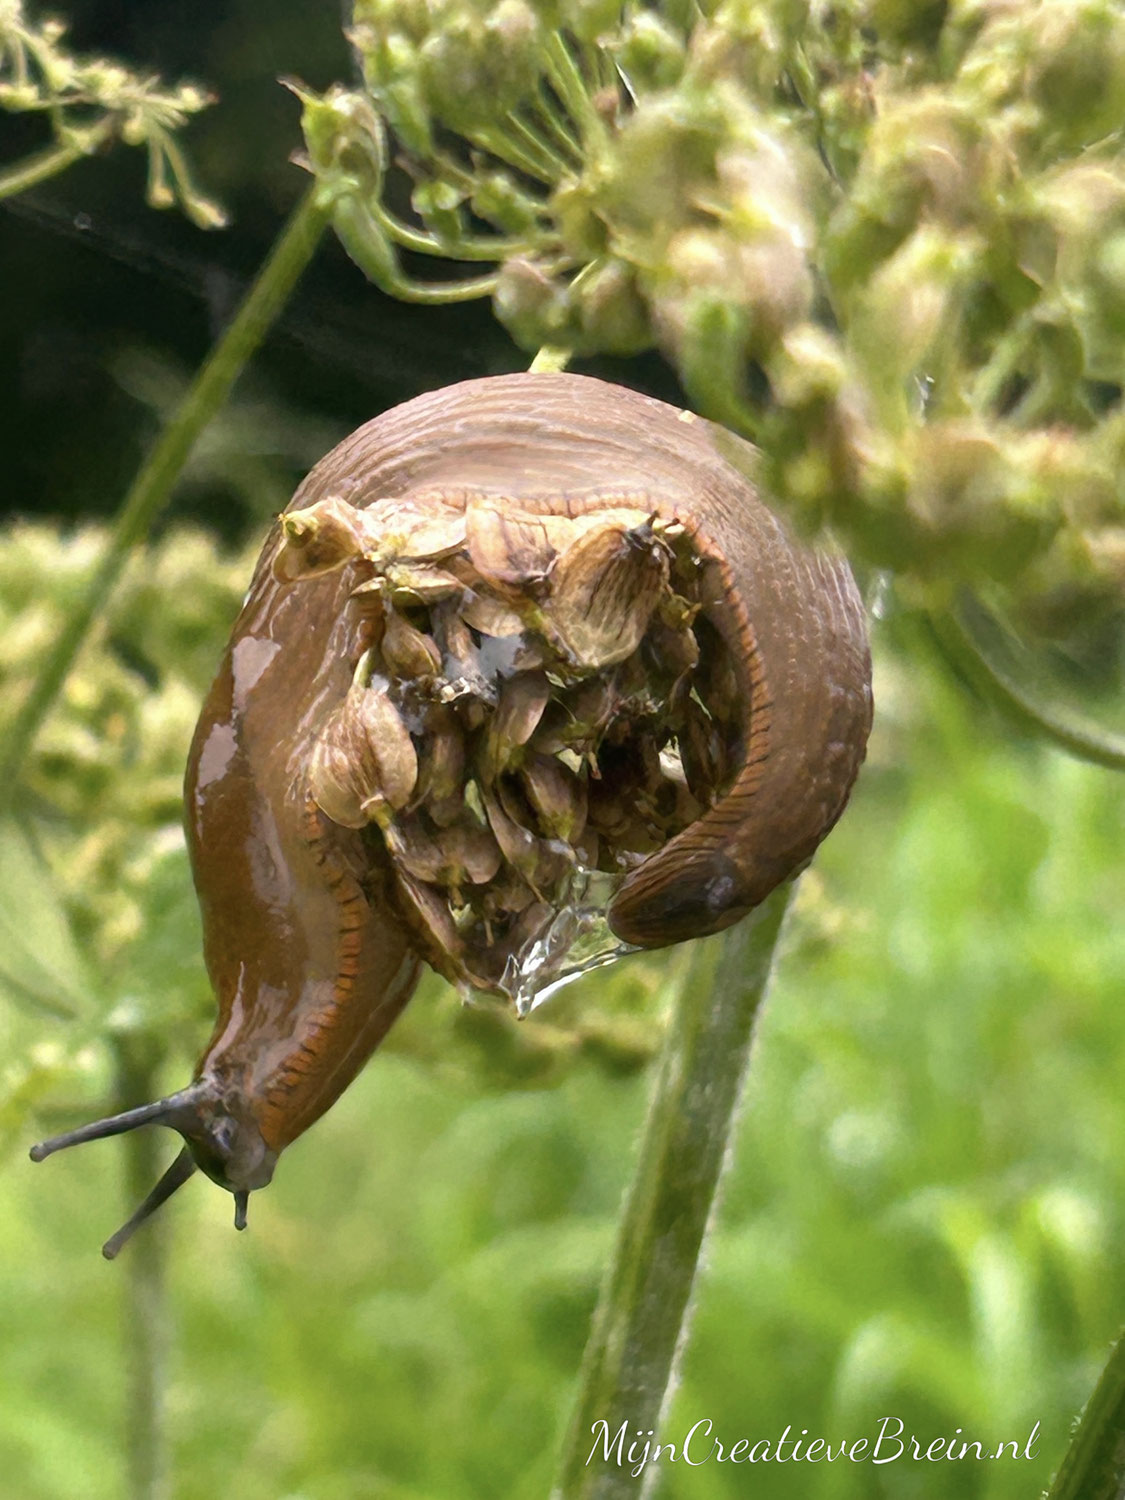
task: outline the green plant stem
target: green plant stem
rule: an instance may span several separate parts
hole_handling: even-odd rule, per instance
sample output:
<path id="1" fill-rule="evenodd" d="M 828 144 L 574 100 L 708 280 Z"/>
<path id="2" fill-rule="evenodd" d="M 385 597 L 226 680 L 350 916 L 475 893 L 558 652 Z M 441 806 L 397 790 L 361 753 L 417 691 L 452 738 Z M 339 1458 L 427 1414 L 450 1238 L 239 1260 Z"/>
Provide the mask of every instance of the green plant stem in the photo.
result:
<path id="1" fill-rule="evenodd" d="M 539 350 L 529 367 L 530 373 L 557 372 L 565 370 L 572 356 L 572 351 L 565 348 L 546 345 Z"/>
<path id="2" fill-rule="evenodd" d="M 14 196 L 65 170 L 82 156 L 82 150 L 72 145 L 55 145 L 25 159 L 0 174 L 0 200 Z"/>
<path id="3" fill-rule="evenodd" d="M 1048 1493 L 1047 1500 L 1120 1500 L 1125 1491 L 1125 1332 L 1118 1339 L 1084 1410 L 1058 1473 Z"/>
<path id="4" fill-rule="evenodd" d="M 506 127 L 521 143 L 524 149 L 539 159 L 545 169 L 549 170 L 556 181 L 562 178 L 568 170 L 568 164 L 549 141 L 544 138 L 533 126 L 510 111 L 506 118 Z"/>
<path id="5" fill-rule="evenodd" d="M 580 70 L 562 36 L 555 32 L 549 34 L 545 43 L 544 59 L 549 80 L 581 134 L 584 147 L 604 147 L 607 136 L 606 127 L 598 114 Z"/>
<path id="6" fill-rule="evenodd" d="M 520 147 L 519 143 L 511 139 L 504 130 L 495 126 L 477 128 L 465 136 L 468 140 L 507 164 L 517 168 L 528 176 L 550 188 L 554 187 L 555 177 L 553 169 L 544 166 Z"/>
<path id="7" fill-rule="evenodd" d="M 108 545 L 84 594 L 65 623 L 11 727 L 0 752 L 0 810 L 11 804 L 20 767 L 37 733 L 59 693 L 95 617 L 104 606 L 134 547 L 142 540 L 169 497 L 199 436 L 221 407 L 239 374 L 262 342 L 312 256 L 329 219 L 330 209 L 320 204 L 316 188 L 310 188 L 294 212 L 233 319 L 192 382 L 176 412 L 139 471 L 114 522 Z"/>
<path id="8" fill-rule="evenodd" d="M 169 1494 L 167 1452 L 163 1405 L 166 1359 L 169 1335 L 165 1282 L 167 1224 L 156 1218 L 135 1238 L 123 1260 L 123 1334 L 126 1356 L 125 1450 L 128 1500 L 163 1500 Z M 124 1140 L 126 1215 L 141 1202 L 162 1172 L 163 1132 L 143 1130 L 130 1133 Z M 117 1108 L 124 1110 L 159 1094 L 157 1059 L 150 1055 L 143 1059 L 123 1040 L 115 1048 Z"/>
<path id="9" fill-rule="evenodd" d="M 983 691 L 995 699 L 1024 726 L 1077 757 L 1112 770 L 1125 771 L 1125 737 L 1044 699 L 1031 682 L 1021 682 L 1009 664 L 1005 663 L 974 621 L 970 608 L 965 601 L 945 612 L 931 614 L 931 624 L 941 645 Z"/>
<path id="10" fill-rule="evenodd" d="M 678 994 L 641 1143 L 640 1157 L 619 1224 L 616 1246 L 595 1314 L 580 1376 L 577 1399 L 552 1492 L 553 1500 L 610 1500 L 647 1494 L 659 1475 L 658 1467 L 646 1468 L 643 1484 L 624 1467 L 591 1454 L 604 1419 L 611 1437 L 625 1423 L 631 1440 L 636 1431 L 657 1433 L 673 1385 L 677 1354 L 686 1342 L 692 1288 L 719 1181 L 729 1150 L 751 1046 L 754 1020 L 766 988 L 791 887 L 777 889 L 750 917 L 721 937 L 702 943 Z"/>
<path id="11" fill-rule="evenodd" d="M 452 260 L 500 262 L 512 256 L 529 253 L 538 247 L 538 241 L 530 236 L 522 238 L 491 236 L 462 236 L 455 240 L 443 241 L 432 233 L 414 228 L 396 217 L 380 203 L 374 203 L 370 205 L 372 216 L 393 241 L 402 248 L 424 255 Z M 554 248 L 557 242 L 553 239 L 543 242 Z"/>
<path id="12" fill-rule="evenodd" d="M 579 143 L 570 131 L 555 105 L 553 97 L 541 83 L 533 107 L 533 111 L 543 123 L 547 132 L 560 151 L 570 158 L 572 170 L 580 170 L 582 166 L 582 151 Z"/>

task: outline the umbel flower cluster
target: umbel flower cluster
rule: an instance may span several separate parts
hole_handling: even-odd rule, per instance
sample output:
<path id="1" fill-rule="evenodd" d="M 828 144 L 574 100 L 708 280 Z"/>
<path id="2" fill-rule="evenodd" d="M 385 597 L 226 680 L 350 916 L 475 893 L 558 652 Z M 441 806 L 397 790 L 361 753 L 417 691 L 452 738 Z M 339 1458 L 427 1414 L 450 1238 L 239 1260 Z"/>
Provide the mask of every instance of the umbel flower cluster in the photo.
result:
<path id="1" fill-rule="evenodd" d="M 353 35 L 367 87 L 302 97 L 309 162 L 334 206 L 336 228 L 352 256 L 388 292 L 429 301 L 487 295 L 520 346 L 631 354 L 655 345 L 671 359 L 696 407 L 760 444 L 765 482 L 807 532 L 830 525 L 862 559 L 912 578 L 932 600 L 964 581 L 996 590 L 1041 629 L 1063 633 L 1115 610 L 1125 582 L 1125 412 L 1120 401 L 1125 374 L 1125 14 L 1115 0 L 841 0 L 723 0 L 719 5 L 593 0 L 357 0 Z M 418 256 L 487 264 L 463 279 L 417 279 Z"/>
<path id="2" fill-rule="evenodd" d="M 519 512 L 509 502 L 480 498 L 467 505 L 389 501 L 365 511 L 334 497 L 282 516 L 284 541 L 274 564 L 278 576 L 291 583 L 351 564 L 363 580 L 350 594 L 367 642 L 349 692 L 322 729 L 309 768 L 310 791 L 325 816 L 347 828 L 367 828 L 391 856 L 402 906 L 430 963 L 458 986 L 512 996 L 522 1011 L 553 982 L 623 951 L 602 920 L 606 901 L 625 874 L 702 814 L 735 769 L 738 741 L 736 682 L 728 650 L 700 610 L 701 563 L 681 524 L 658 520 L 626 498 L 580 515 Z"/>
<path id="3" fill-rule="evenodd" d="M 192 221 L 203 228 L 216 228 L 226 222 L 222 209 L 196 187 L 186 157 L 176 137 L 189 120 L 213 101 L 206 91 L 191 83 L 169 86 L 153 75 L 143 75 L 107 58 L 75 56 L 66 49 L 66 24 L 53 17 L 35 22 L 25 14 L 22 0 L 0 0 L 0 111 L 41 114 L 49 125 L 50 141 L 43 150 L 0 169 L 0 199 L 26 190 L 114 141 L 145 148 L 148 161 L 146 197 L 151 207 L 166 208 L 178 204 Z"/>

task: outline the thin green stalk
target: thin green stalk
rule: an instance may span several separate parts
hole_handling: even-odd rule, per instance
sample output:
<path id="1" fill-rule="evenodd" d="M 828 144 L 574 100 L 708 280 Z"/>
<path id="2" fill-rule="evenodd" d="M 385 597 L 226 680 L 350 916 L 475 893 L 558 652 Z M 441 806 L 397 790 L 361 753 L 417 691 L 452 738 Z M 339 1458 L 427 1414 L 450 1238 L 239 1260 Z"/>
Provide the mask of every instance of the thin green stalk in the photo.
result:
<path id="1" fill-rule="evenodd" d="M 512 131 L 529 153 L 538 159 L 553 175 L 553 180 L 557 181 L 567 172 L 568 166 L 553 145 L 544 139 L 533 126 L 512 111 L 506 117 L 507 128 Z"/>
<path id="2" fill-rule="evenodd" d="M 559 372 L 565 370 L 570 360 L 572 351 L 564 348 L 544 345 L 538 352 L 529 367 L 529 372 L 535 373 L 550 372 Z"/>
<path id="3" fill-rule="evenodd" d="M 970 606 L 965 601 L 947 611 L 929 616 L 936 636 L 947 652 L 985 692 L 997 700 L 1014 719 L 1074 756 L 1112 770 L 1125 771 L 1125 736 L 1044 699 L 1032 682 L 1022 682 L 974 621 Z"/>
<path id="4" fill-rule="evenodd" d="M 728 1155 L 750 1052 L 754 1021 L 767 986 L 791 886 L 776 890 L 750 917 L 721 937 L 702 944 L 677 996 L 642 1139 L 640 1157 L 618 1227 L 617 1243 L 595 1314 L 580 1376 L 577 1400 L 552 1489 L 553 1500 L 611 1500 L 648 1495 L 659 1476 L 658 1466 L 647 1467 L 642 1481 L 631 1475 L 629 1466 L 605 1461 L 601 1423 L 611 1439 L 626 1424 L 625 1450 L 639 1433 L 658 1432 L 674 1382 L 677 1357 L 687 1340 L 692 1289 L 723 1166 Z"/>
<path id="5" fill-rule="evenodd" d="M 1120 1500 L 1125 1493 L 1125 1336 L 1124 1332 L 1118 1339 L 1081 1417 L 1061 1466 L 1047 1496 L 1047 1500 Z"/>
<path id="6" fill-rule="evenodd" d="M 191 383 L 179 407 L 139 471 L 117 515 L 107 547 L 84 594 L 68 618 L 0 749 L 0 810 L 12 803 L 18 771 L 39 729 L 59 693 L 95 617 L 104 606 L 135 545 L 142 540 L 166 502 L 199 436 L 220 408 L 239 374 L 261 343 L 287 301 L 296 282 L 312 256 L 329 219 L 330 209 L 320 203 L 315 186 L 309 189 L 289 221 L 234 318 Z"/>
<path id="7" fill-rule="evenodd" d="M 581 169 L 583 159 L 581 145 L 571 132 L 565 120 L 556 107 L 553 95 L 547 89 L 541 82 L 532 108 L 559 150 L 572 159 L 572 170 Z"/>
<path id="8" fill-rule="evenodd" d="M 0 200 L 14 196 L 64 171 L 91 151 L 98 142 L 92 141 L 86 146 L 69 143 L 56 144 L 24 159 L 0 174 Z"/>
<path id="9" fill-rule="evenodd" d="M 123 1335 L 126 1348 L 125 1450 L 128 1500 L 163 1500 L 169 1494 L 167 1440 L 164 1422 L 165 1365 L 169 1340 L 169 1320 L 165 1295 L 166 1223 L 156 1218 L 132 1241 L 123 1265 L 124 1279 Z M 161 1175 L 167 1143 L 162 1132 L 143 1130 L 130 1133 L 124 1140 L 126 1214 L 131 1213 Z M 156 1057 L 141 1059 L 125 1041 L 116 1046 L 117 1108 L 124 1110 L 159 1094 Z"/>
<path id="10" fill-rule="evenodd" d="M 561 35 L 553 31 L 546 39 L 544 57 L 549 81 L 581 133 L 584 145 L 596 144 L 605 145 L 606 127 L 595 107 L 582 73 Z"/>
<path id="11" fill-rule="evenodd" d="M 466 134 L 466 138 L 482 149 L 550 188 L 554 188 L 556 177 L 553 168 L 545 167 L 526 152 L 499 127 L 479 127 L 472 132 Z"/>
<path id="12" fill-rule="evenodd" d="M 421 254 L 452 260 L 500 262 L 513 256 L 528 253 L 539 246 L 532 237 L 463 236 L 455 240 L 443 241 L 433 234 L 404 223 L 380 203 L 371 203 L 370 208 L 373 218 L 399 247 Z M 553 245 L 553 240 L 545 243 Z"/>

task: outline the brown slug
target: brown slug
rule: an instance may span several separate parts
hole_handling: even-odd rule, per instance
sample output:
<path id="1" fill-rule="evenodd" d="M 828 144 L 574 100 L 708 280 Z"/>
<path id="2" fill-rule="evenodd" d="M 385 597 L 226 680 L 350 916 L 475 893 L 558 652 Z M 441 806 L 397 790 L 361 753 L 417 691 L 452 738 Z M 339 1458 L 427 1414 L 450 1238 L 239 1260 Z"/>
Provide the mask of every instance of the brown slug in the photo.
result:
<path id="1" fill-rule="evenodd" d="M 627 389 L 560 372 L 479 379 L 420 396 L 368 422 L 313 468 L 268 540 L 192 742 L 185 785 L 187 835 L 219 1018 L 190 1085 L 166 1099 L 58 1136 L 32 1148 L 37 1161 L 63 1147 L 157 1122 L 178 1129 L 187 1144 L 147 1200 L 104 1249 L 107 1256 L 198 1167 L 235 1196 L 237 1226 L 244 1227 L 248 1193 L 268 1184 L 281 1151 L 331 1107 L 409 1001 L 424 957 L 454 980 L 513 995 L 508 975 L 546 934 L 581 870 L 614 881 L 605 917 L 619 947 L 659 947 L 730 926 L 806 863 L 842 811 L 863 757 L 871 718 L 870 665 L 862 606 L 846 562 L 800 545 L 759 498 L 749 477 L 754 451 L 708 422 Z"/>

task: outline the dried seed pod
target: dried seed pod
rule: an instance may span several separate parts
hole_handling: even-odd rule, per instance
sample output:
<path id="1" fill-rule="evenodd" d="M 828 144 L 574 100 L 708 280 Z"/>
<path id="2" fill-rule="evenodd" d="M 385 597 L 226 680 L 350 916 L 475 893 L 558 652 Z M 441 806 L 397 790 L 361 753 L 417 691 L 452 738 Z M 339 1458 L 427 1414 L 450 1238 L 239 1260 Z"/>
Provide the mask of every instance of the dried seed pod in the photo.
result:
<path id="1" fill-rule="evenodd" d="M 460 598 L 464 592 L 463 584 L 451 571 L 423 564 L 393 563 L 385 566 L 383 572 L 392 603 L 401 609 L 423 606 Z"/>
<path id="2" fill-rule="evenodd" d="M 428 635 L 412 626 L 397 609 L 392 608 L 387 611 L 381 646 L 383 660 L 393 677 L 409 681 L 432 679 L 441 671 L 442 655 L 435 641 Z"/>
<path id="3" fill-rule="evenodd" d="M 489 589 L 496 591 L 504 598 L 518 597 L 525 600 L 529 590 L 541 583 L 556 555 L 556 547 L 551 539 L 546 518 L 520 512 L 502 501 L 490 499 L 470 505 L 466 513 L 466 544 L 471 567 Z"/>
<path id="4" fill-rule="evenodd" d="M 538 898 L 529 885 L 507 865 L 497 877 L 482 894 L 480 905 L 483 920 L 494 922 L 507 919 L 523 910 Z"/>
<path id="5" fill-rule="evenodd" d="M 580 748 L 585 755 L 594 752 L 619 705 L 617 689 L 613 678 L 600 676 L 587 679 L 563 691 L 552 700 L 531 742 L 532 748 L 542 753 L 553 755 L 568 747 Z"/>
<path id="6" fill-rule="evenodd" d="M 454 983 L 464 982 L 464 947 L 448 905 L 442 893 L 400 868 L 396 881 L 400 902 L 408 922 L 417 935 L 426 958 L 439 973 Z"/>
<path id="7" fill-rule="evenodd" d="M 724 788 L 727 767 L 724 740 L 715 723 L 696 699 L 691 698 L 686 705 L 684 723 L 678 738 L 680 757 L 687 785 L 695 797 L 706 805 L 713 801 Z"/>
<path id="8" fill-rule="evenodd" d="M 309 776 L 310 793 L 319 808 L 334 822 L 348 828 L 359 828 L 372 821 L 384 821 L 389 811 L 406 807 L 417 779 L 417 758 L 413 741 L 398 710 L 383 691 L 355 684 L 328 718 L 312 749 Z"/>
<path id="9" fill-rule="evenodd" d="M 636 736 L 619 745 L 606 745 L 599 757 L 600 778 L 588 782 L 588 815 L 612 856 L 623 850 L 631 852 L 653 850 L 661 841 L 653 819 L 654 797 L 664 780 L 657 746 L 647 736 Z"/>
<path id="10" fill-rule="evenodd" d="M 571 657 L 581 668 L 600 669 L 623 661 L 638 648 L 669 581 L 669 551 L 648 523 L 628 528 L 612 521 L 588 529 L 558 558 L 549 576 L 550 594 L 546 617 Z"/>
<path id="11" fill-rule="evenodd" d="M 541 720 L 551 694 L 551 684 L 544 672 L 527 672 L 510 677 L 501 686 L 495 711 L 489 722 L 482 758 L 482 769 L 489 779 L 518 762 L 524 749 Z"/>
<path id="12" fill-rule="evenodd" d="M 540 754 L 530 758 L 521 769 L 520 780 L 544 836 L 574 847 L 585 826 L 587 811 L 587 802 L 585 789 L 580 779 L 553 757 Z"/>
<path id="13" fill-rule="evenodd" d="M 386 844 L 398 864 L 417 879 L 450 887 L 457 891 L 465 884 L 482 885 L 493 879 L 503 862 L 500 849 L 490 830 L 466 821 L 430 833 L 418 816 L 396 819 L 385 833 Z"/>
<path id="14" fill-rule="evenodd" d="M 701 604 L 675 591 L 664 594 L 657 611 L 658 618 L 662 624 L 677 632 L 690 630 L 701 609 Z M 673 579 L 678 582 L 683 571 L 677 558 L 673 566 Z M 687 587 L 692 588 L 692 581 L 687 579 Z"/>
<path id="15" fill-rule="evenodd" d="M 285 582 L 293 582 L 314 577 L 337 570 L 364 554 L 369 540 L 369 513 L 357 509 L 341 498 L 328 497 L 306 508 L 287 512 L 280 517 L 282 544 L 275 557 L 273 567 L 275 578 Z"/>
<path id="16" fill-rule="evenodd" d="M 425 800 L 430 807 L 455 798 L 457 810 L 464 810 L 463 787 L 465 760 L 464 739 L 455 713 L 444 704 L 436 703 L 427 706 L 420 741 L 415 801 Z"/>
<path id="17" fill-rule="evenodd" d="M 651 621 L 644 643 L 645 654 L 656 668 L 674 678 L 678 678 L 693 671 L 699 663 L 699 644 L 694 634 L 688 625 L 668 623 L 662 616 Z"/>
<path id="18" fill-rule="evenodd" d="M 460 550 L 465 545 L 465 518 L 460 506 L 444 504 L 440 496 L 405 500 L 386 500 L 377 502 L 371 510 L 365 512 L 371 519 L 367 556 L 377 564 L 436 562 Z"/>
<path id="19" fill-rule="evenodd" d="M 587 823 L 580 836 L 575 842 L 574 847 L 577 863 L 580 868 L 587 870 L 599 869 L 602 856 L 601 840 L 598 832 Z"/>
<path id="20" fill-rule="evenodd" d="M 466 624 L 483 635 L 500 638 L 522 635 L 525 628 L 522 616 L 509 605 L 488 595 L 470 591 L 460 610 L 461 617 Z"/>
<path id="21" fill-rule="evenodd" d="M 505 859 L 539 897 L 568 870 L 568 860 L 558 844 L 549 846 L 533 834 L 513 813 L 521 810 L 514 805 L 509 789 L 483 787 L 482 797 L 489 824 Z"/>
<path id="22" fill-rule="evenodd" d="M 477 647 L 459 611 L 452 602 L 446 602 L 434 611 L 434 634 L 442 654 L 442 671 L 446 681 L 439 695 L 443 702 L 452 702 L 464 697 L 475 697 L 490 705 L 496 704 L 497 690 L 482 668 Z"/>
<path id="23" fill-rule="evenodd" d="M 723 643 L 717 631 L 708 619 L 700 618 L 695 622 L 694 631 L 699 642 L 701 655 L 694 686 L 703 704 L 714 719 L 725 724 L 736 724 L 740 716 L 741 698 L 738 680 L 729 652 L 723 649 Z"/>

